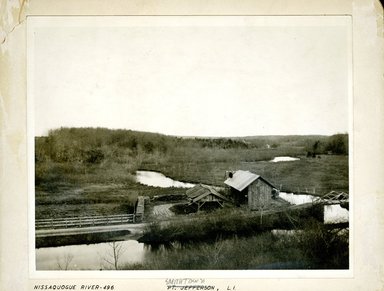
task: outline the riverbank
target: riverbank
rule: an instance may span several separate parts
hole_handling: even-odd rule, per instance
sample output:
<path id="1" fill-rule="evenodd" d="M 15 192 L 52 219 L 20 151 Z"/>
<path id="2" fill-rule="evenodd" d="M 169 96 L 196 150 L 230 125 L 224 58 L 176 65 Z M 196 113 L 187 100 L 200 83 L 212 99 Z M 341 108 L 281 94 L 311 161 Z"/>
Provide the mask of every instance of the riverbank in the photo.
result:
<path id="1" fill-rule="evenodd" d="M 172 187 L 159 187 L 144 185 L 132 179 L 133 175 L 126 176 L 124 180 L 120 180 L 121 175 L 117 175 L 115 182 L 103 182 L 103 173 L 109 176 L 108 171 L 120 171 L 121 164 L 105 171 L 101 168 L 94 166 L 87 170 L 87 174 L 80 174 L 76 181 L 67 180 L 61 181 L 65 174 L 56 180 L 36 186 L 35 197 L 35 213 L 36 219 L 63 217 L 85 215 L 109 215 L 133 213 L 135 201 L 139 195 L 151 197 L 171 194 L 184 195 L 187 189 Z M 345 189 L 342 191 L 348 192 L 348 175 L 346 169 L 348 169 L 348 157 L 328 156 L 320 159 L 307 159 L 289 162 L 280 162 L 276 163 L 266 162 L 235 162 L 231 163 L 225 162 L 208 162 L 201 164 L 170 164 L 166 166 L 147 164 L 148 169 L 163 170 L 173 178 L 179 178 L 179 181 L 186 181 L 194 183 L 211 182 L 215 185 L 223 186 L 224 174 L 226 170 L 235 168 L 249 170 L 259 174 L 274 183 L 276 187 L 284 189 L 289 188 L 295 193 L 302 193 L 309 192 L 314 195 L 323 195 L 327 189 Z M 92 176 L 93 183 L 86 182 Z M 180 171 L 181 167 L 185 170 Z"/>
<path id="2" fill-rule="evenodd" d="M 104 243 L 84 245 L 75 245 L 60 247 L 41 248 L 36 250 L 36 270 L 108 270 L 115 269 L 114 260 L 110 260 L 114 247 L 121 250 L 117 259 L 118 270 L 272 270 L 281 270 L 294 269 L 298 270 L 323 269 L 348 269 L 348 230 L 342 231 L 328 231 L 313 225 L 304 231 L 280 231 L 267 232 L 246 238 L 234 237 L 223 239 L 219 238 L 212 242 L 203 242 L 183 245 L 175 243 L 170 246 L 155 249 L 133 240 L 128 240 L 111 243 Z"/>
<path id="3" fill-rule="evenodd" d="M 149 224 L 144 230 L 143 236 L 139 238 L 139 242 L 154 245 L 169 244 L 174 242 L 185 243 L 207 241 L 211 241 L 218 237 L 225 238 L 233 236 L 249 236 L 276 229 L 295 229 L 303 227 L 308 220 L 315 220 L 323 224 L 324 218 L 324 209 L 322 205 L 313 205 L 311 203 L 303 205 L 296 205 L 278 209 L 252 212 L 236 209 L 221 209 L 208 214 L 198 215 L 183 219 L 177 219 L 169 220 L 165 223 L 155 221 Z"/>
<path id="4" fill-rule="evenodd" d="M 266 232 L 246 237 L 233 236 L 228 238 L 217 237 L 212 241 L 181 244 L 176 242 L 170 245 L 156 248 L 147 253 L 141 262 L 124 264 L 121 269 L 128 270 L 280 270 L 294 269 L 298 270 L 323 269 L 349 269 L 349 229 L 327 229 L 320 223 L 310 221 L 302 230 Z"/>
<path id="5" fill-rule="evenodd" d="M 98 256 L 105 257 L 115 248 L 120 248 L 131 255 L 126 256 L 122 253 L 119 259 L 119 269 L 135 270 L 184 269 L 306 269 L 348 269 L 348 223 L 325 225 L 326 214 L 325 209 L 331 207 L 309 203 L 290 206 L 280 198 L 282 204 L 274 209 L 260 212 L 237 208 L 220 209 L 207 213 L 201 212 L 190 215 L 168 216 L 161 215 L 161 219 L 151 223 L 132 224 L 87 228 L 41 230 L 36 233 L 37 259 L 39 270 L 57 270 L 63 268 L 77 270 L 107 270 L 115 268 L 112 264 L 103 265 L 103 259 L 97 260 L 91 250 L 98 250 Z M 185 196 L 167 196 L 157 196 L 152 200 L 163 203 L 158 206 L 169 206 L 169 202 Z M 291 199 L 297 196 L 292 202 L 300 203 L 304 198 L 295 194 Z M 98 231 L 101 233 L 80 233 L 88 231 Z M 55 253 L 58 258 L 51 258 Z M 65 232 L 72 235 L 64 236 Z M 126 244 L 130 247 L 125 249 Z"/>
<path id="6" fill-rule="evenodd" d="M 53 235 L 40 236 L 36 236 L 35 243 L 35 248 L 55 247 L 71 245 L 92 244 L 100 243 L 105 242 L 122 241 L 131 238 L 135 238 L 139 236 L 134 236 L 132 235 L 131 231 L 127 230 L 115 230 L 101 231 L 97 232 L 91 231 L 87 232 L 83 230 L 83 232 L 76 234 L 71 233 L 67 233 L 61 230 L 61 234 L 57 233 Z"/>

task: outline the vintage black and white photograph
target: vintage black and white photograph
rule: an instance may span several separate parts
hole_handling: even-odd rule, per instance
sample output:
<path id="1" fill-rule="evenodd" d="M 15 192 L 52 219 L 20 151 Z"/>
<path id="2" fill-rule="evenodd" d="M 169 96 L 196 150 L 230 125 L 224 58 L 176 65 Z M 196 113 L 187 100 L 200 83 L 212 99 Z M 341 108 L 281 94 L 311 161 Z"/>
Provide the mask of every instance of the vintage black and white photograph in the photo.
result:
<path id="1" fill-rule="evenodd" d="M 33 151 L 29 160 L 33 178 L 29 196 L 35 271 L 113 270 L 349 270 L 351 266 L 350 245 L 350 223 L 353 218 L 349 205 L 352 194 L 350 179 L 352 76 L 351 18 L 347 16 L 136 16 L 106 17 L 35 17 L 28 18 L 28 111 L 29 141 Z"/>

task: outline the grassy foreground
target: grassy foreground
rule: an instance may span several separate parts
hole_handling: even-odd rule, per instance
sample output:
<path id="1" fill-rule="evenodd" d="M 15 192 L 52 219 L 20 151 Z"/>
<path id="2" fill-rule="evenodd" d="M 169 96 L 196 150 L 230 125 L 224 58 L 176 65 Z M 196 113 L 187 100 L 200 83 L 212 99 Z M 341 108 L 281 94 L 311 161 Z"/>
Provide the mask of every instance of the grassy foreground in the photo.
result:
<path id="1" fill-rule="evenodd" d="M 156 251 L 148 252 L 143 263 L 123 265 L 121 269 L 144 270 L 178 270 L 211 269 L 234 270 L 261 269 L 348 269 L 349 263 L 348 230 L 327 230 L 319 223 L 311 221 L 307 223 L 306 227 L 300 231 L 281 233 L 265 232 L 251 237 L 243 238 L 235 236 L 225 239 L 219 237 L 212 243 L 203 242 L 183 245 L 175 242 L 168 248 L 160 248 Z"/>

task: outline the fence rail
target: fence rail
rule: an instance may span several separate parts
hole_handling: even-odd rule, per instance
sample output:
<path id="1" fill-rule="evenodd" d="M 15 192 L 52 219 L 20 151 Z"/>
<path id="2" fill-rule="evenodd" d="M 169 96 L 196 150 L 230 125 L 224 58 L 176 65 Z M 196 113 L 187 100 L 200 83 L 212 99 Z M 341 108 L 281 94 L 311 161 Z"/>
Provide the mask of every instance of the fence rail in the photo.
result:
<path id="1" fill-rule="evenodd" d="M 41 219 L 37 219 L 35 222 L 35 229 L 55 229 L 59 228 L 80 227 L 78 228 L 105 225 L 120 224 L 142 222 L 142 214 L 123 214 L 121 215 L 96 216 L 73 217 L 63 218 Z"/>

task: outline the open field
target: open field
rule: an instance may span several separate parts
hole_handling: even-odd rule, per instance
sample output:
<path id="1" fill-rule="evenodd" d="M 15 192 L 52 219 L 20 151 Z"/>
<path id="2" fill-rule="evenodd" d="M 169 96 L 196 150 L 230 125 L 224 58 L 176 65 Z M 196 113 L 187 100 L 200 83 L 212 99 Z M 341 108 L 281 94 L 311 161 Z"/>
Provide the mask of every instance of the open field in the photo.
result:
<path id="1" fill-rule="evenodd" d="M 299 161 L 289 162 L 272 163 L 265 161 L 245 161 L 241 160 L 216 162 L 217 161 L 194 162 L 184 163 L 180 161 L 176 161 L 172 162 L 168 165 L 154 164 L 150 163 L 142 165 L 141 169 L 154 170 L 180 181 L 197 182 L 214 185 L 222 186 L 225 179 L 225 171 L 239 169 L 252 171 L 264 177 L 282 191 L 286 192 L 309 193 L 324 194 L 332 190 L 348 192 L 348 156 L 324 155 L 318 156 L 321 158 L 308 158 L 304 156 L 294 155 L 301 158 Z M 285 153 L 271 151 L 269 159 Z"/>

